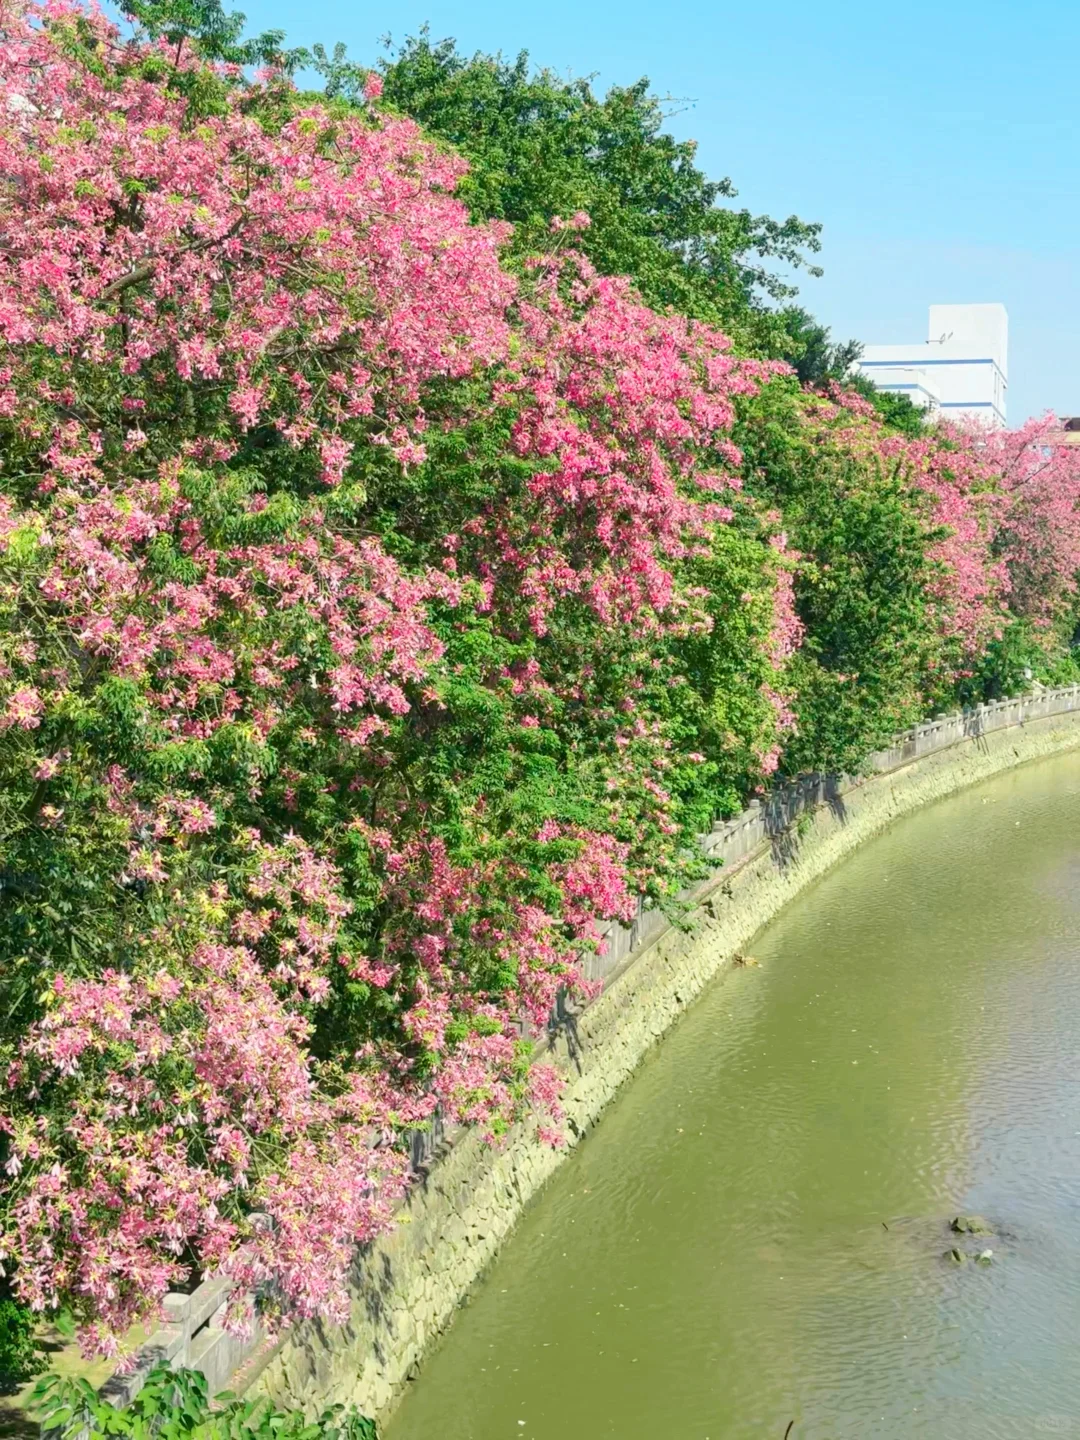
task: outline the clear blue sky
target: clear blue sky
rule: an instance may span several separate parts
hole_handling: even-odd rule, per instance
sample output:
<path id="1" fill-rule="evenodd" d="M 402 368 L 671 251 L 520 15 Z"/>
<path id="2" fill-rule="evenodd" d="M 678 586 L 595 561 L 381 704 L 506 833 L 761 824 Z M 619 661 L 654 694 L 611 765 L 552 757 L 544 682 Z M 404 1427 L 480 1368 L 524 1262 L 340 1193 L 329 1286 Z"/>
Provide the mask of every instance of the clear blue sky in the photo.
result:
<path id="1" fill-rule="evenodd" d="M 1047 409 L 1080 413 L 1080 0 L 943 0 L 925 7 L 847 0 L 711 0 L 546 0 L 530 5 L 480 0 L 359 0 L 346 6 L 325 0 L 226 0 L 248 14 L 249 28 L 281 27 L 292 44 L 345 40 L 352 59 L 373 63 L 387 30 L 399 41 L 428 20 L 434 39 L 453 35 L 464 50 L 529 51 L 535 62 L 576 76 L 594 74 L 600 88 L 648 75 L 655 91 L 695 102 L 671 121 L 673 132 L 698 139 L 700 162 L 711 175 L 730 175 L 744 203 L 756 211 L 824 222 L 823 279 L 802 281 L 801 300 L 840 337 L 872 343 L 924 339 L 928 303 L 1001 301 L 1010 316 L 1010 423 Z"/>

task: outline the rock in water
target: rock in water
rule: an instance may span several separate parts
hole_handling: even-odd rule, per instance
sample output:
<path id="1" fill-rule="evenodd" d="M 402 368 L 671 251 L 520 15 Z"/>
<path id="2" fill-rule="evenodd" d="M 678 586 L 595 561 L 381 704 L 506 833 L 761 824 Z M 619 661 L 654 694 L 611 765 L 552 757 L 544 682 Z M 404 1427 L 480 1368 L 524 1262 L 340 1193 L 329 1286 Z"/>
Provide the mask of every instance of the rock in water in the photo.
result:
<path id="1" fill-rule="evenodd" d="M 950 1228 L 952 1232 L 957 1234 L 990 1235 L 995 1233 L 993 1227 L 984 1217 L 976 1216 L 957 1216 L 951 1221 Z"/>

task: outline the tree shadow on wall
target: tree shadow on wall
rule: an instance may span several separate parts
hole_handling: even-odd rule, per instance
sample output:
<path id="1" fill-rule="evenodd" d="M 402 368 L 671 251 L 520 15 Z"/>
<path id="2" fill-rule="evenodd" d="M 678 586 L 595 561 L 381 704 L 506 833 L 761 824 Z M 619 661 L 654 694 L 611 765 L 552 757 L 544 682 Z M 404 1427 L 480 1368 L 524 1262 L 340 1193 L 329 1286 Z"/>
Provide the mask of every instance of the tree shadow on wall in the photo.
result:
<path id="1" fill-rule="evenodd" d="M 982 740 L 986 732 L 983 713 L 978 709 L 964 711 L 963 717 L 964 737 L 978 741 Z"/>
<path id="2" fill-rule="evenodd" d="M 773 860 L 779 869 L 784 869 L 796 859 L 803 836 L 815 810 L 825 806 L 840 824 L 847 824 L 848 812 L 841 790 L 842 777 L 835 774 L 823 775 L 808 775 L 776 790 L 762 804 L 763 821 Z"/>
<path id="3" fill-rule="evenodd" d="M 548 1041 L 553 1045 L 561 1038 L 565 1039 L 568 1058 L 579 1075 L 582 1070 L 582 1059 L 584 1048 L 579 1031 L 578 1020 L 583 1007 L 581 1001 L 566 989 L 561 987 L 557 993 L 547 1026 Z"/>

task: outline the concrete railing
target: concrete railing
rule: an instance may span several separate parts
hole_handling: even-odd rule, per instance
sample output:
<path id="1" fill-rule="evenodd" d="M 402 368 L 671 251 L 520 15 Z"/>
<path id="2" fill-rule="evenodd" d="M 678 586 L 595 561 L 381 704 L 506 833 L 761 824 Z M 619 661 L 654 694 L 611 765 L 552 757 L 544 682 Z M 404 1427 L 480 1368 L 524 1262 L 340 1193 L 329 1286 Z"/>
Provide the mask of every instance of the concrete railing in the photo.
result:
<path id="1" fill-rule="evenodd" d="M 842 811 L 844 794 L 862 782 L 860 777 L 811 774 L 779 786 L 732 819 L 715 822 L 710 833 L 698 835 L 698 844 L 713 869 L 730 868 L 769 843 L 782 851 L 792 843 L 792 832 L 800 816 L 826 804 Z M 1045 689 L 936 717 L 896 736 L 889 747 L 870 755 L 862 767 L 863 776 L 887 773 L 929 755 L 990 732 L 1080 709 L 1080 685 L 1051 690 Z M 590 957 L 585 968 L 588 979 L 607 981 L 633 953 L 662 934 L 669 924 L 662 911 L 639 902 L 637 917 L 629 924 L 611 923 L 604 932 L 604 952 Z"/>
<path id="2" fill-rule="evenodd" d="M 808 775 L 778 787 L 732 819 L 716 822 L 709 833 L 698 836 L 698 843 L 712 873 L 735 866 L 770 845 L 782 856 L 793 850 L 799 817 L 827 805 L 843 813 L 845 795 L 870 775 L 888 774 L 931 754 L 989 733 L 1080 709 L 1079 685 L 1053 690 L 1043 690 L 936 717 L 897 736 L 889 747 L 868 757 L 860 776 Z M 227 1280 L 204 1281 L 191 1295 L 170 1294 L 165 1298 L 163 1327 L 141 1348 L 129 1373 L 113 1376 L 102 1389 L 102 1396 L 124 1405 L 136 1394 L 150 1368 L 162 1361 L 201 1370 L 207 1378 L 211 1395 L 219 1391 L 262 1343 L 258 1330 L 244 1341 L 227 1333 L 222 1326 L 229 1291 Z M 612 923 L 603 931 L 603 953 L 590 956 L 584 968 L 589 979 L 607 984 L 632 956 L 661 935 L 671 924 L 662 911 L 639 902 L 637 915 L 630 924 Z M 412 1135 L 411 1159 L 417 1175 L 429 1168 L 449 1137 L 438 1117 L 429 1129 Z"/>
<path id="3" fill-rule="evenodd" d="M 174 1368 L 189 1368 L 200 1371 L 206 1378 L 211 1397 L 226 1388 L 231 1376 L 259 1345 L 263 1337 L 257 1322 L 249 1337 L 241 1338 L 226 1330 L 223 1323 L 231 1289 L 230 1281 L 218 1278 L 202 1282 L 191 1294 L 169 1293 L 162 1303 L 162 1325 L 137 1352 L 134 1366 L 109 1378 L 100 1389 L 101 1397 L 122 1408 L 133 1399 L 151 1370 L 164 1361 Z"/>

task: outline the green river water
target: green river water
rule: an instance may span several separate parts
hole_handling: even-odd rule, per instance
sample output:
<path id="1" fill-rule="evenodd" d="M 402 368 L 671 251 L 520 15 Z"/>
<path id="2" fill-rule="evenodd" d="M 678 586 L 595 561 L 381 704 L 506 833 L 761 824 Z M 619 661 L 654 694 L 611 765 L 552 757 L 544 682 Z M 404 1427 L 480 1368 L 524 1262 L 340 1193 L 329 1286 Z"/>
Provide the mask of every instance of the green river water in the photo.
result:
<path id="1" fill-rule="evenodd" d="M 753 942 L 760 964 L 718 980 L 663 1042 L 526 1215 L 490 1273 L 425 1366 L 388 1430 L 387 1440 L 779 1440 L 792 1420 L 791 1440 L 926 1436 L 941 1440 L 1021 1440 L 1080 1435 L 1080 754 L 1012 772 L 905 819 L 815 885 Z M 948 1220 L 959 1211 L 985 1214 L 999 1234 L 961 1249 L 993 1248 L 991 1265 L 948 1263 Z"/>

